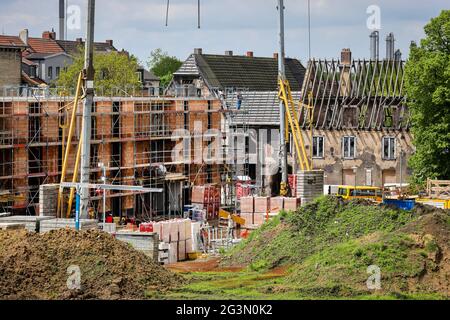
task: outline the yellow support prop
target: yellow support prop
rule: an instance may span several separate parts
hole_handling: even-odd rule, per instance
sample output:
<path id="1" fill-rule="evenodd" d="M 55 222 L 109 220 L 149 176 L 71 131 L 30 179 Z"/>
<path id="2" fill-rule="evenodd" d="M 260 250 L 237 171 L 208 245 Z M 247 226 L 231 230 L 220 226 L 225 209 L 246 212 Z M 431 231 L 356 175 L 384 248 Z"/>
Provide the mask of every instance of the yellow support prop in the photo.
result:
<path id="1" fill-rule="evenodd" d="M 68 137 L 67 146 L 65 149 L 64 160 L 63 160 L 61 176 L 60 183 L 64 182 L 66 175 L 67 165 L 69 157 L 71 144 L 72 139 L 75 127 L 76 113 L 79 99 L 81 91 L 82 81 L 82 73 L 80 73 L 78 77 L 77 85 L 74 103 L 72 108 L 71 121 L 70 119 L 69 133 Z M 62 192 L 63 190 L 60 186 L 58 194 L 57 213 L 57 217 L 62 216 L 62 208 L 63 194 Z"/>
<path id="2" fill-rule="evenodd" d="M 288 80 L 284 81 L 280 78 L 279 83 L 280 88 L 279 93 L 279 98 L 282 100 L 286 107 L 286 112 L 287 118 L 289 122 L 290 128 L 293 135 L 294 144 L 297 152 L 298 161 L 302 170 L 310 170 L 311 166 L 308 157 L 306 153 L 305 146 L 300 126 L 298 122 L 298 116 L 292 96 Z"/>
<path id="3" fill-rule="evenodd" d="M 74 171 L 72 181 L 74 183 L 76 183 L 78 179 L 79 162 L 81 157 L 81 149 L 83 136 L 80 136 L 77 153 Z M 70 218 L 70 215 L 72 207 L 75 192 L 75 188 L 73 186 L 70 190 L 70 194 L 68 204 L 66 215 L 66 218 Z"/>

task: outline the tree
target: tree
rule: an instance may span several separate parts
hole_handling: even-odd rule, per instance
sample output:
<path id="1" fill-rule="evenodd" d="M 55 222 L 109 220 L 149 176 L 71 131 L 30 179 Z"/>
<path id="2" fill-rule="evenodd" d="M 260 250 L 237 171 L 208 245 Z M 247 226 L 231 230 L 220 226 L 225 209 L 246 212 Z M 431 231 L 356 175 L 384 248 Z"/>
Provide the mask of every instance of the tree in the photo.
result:
<path id="1" fill-rule="evenodd" d="M 424 28 L 426 37 L 420 41 L 420 45 L 412 44 L 410 50 L 410 57 L 405 69 L 405 87 L 407 92 L 412 119 L 412 131 L 414 138 L 413 142 L 416 148 L 416 153 L 410 158 L 410 165 L 413 169 L 415 182 L 422 183 L 428 178 L 439 179 L 450 179 L 450 10 L 443 10 L 439 16 L 432 19 Z"/>
<path id="2" fill-rule="evenodd" d="M 100 95 L 108 95 L 113 94 L 119 90 L 122 93 L 131 93 L 142 85 L 136 73 L 138 69 L 138 60 L 133 56 L 129 56 L 123 53 L 117 52 L 111 52 L 107 53 L 94 53 L 95 85 Z M 56 83 L 58 87 L 69 88 L 75 88 L 79 72 L 83 69 L 84 63 L 84 52 L 80 50 L 80 53 L 75 56 L 73 64 L 69 66 L 66 70 L 61 72 L 59 78 Z"/>
<path id="3" fill-rule="evenodd" d="M 150 69 L 154 74 L 160 78 L 161 87 L 165 87 L 168 86 L 173 77 L 173 73 L 177 71 L 181 67 L 182 63 L 180 60 L 173 56 L 169 56 L 167 52 L 163 52 L 162 49 L 156 49 L 151 52 L 148 63 L 147 64 Z"/>

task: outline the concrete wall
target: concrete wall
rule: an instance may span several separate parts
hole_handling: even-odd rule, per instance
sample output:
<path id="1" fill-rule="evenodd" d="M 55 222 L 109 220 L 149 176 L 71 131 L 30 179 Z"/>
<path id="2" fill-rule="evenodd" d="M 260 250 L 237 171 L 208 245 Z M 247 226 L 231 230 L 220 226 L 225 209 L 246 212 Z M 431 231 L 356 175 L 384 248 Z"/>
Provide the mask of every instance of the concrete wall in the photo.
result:
<path id="1" fill-rule="evenodd" d="M 20 49 L 4 49 L 0 48 L 0 89 L 5 86 L 20 86 L 21 82 L 21 53 Z M 2 90 L 0 90 L 0 95 L 2 94 Z"/>

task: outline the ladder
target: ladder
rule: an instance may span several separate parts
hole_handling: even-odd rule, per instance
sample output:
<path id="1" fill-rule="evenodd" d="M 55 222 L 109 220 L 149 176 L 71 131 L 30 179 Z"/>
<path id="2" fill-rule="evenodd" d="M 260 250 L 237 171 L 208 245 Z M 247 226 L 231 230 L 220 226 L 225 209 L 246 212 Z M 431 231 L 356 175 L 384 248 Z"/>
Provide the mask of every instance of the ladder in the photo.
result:
<path id="1" fill-rule="evenodd" d="M 279 78 L 279 92 L 278 94 L 279 98 L 284 104 L 286 108 L 286 113 L 285 117 L 288 119 L 280 119 L 280 121 L 287 121 L 289 125 L 286 125 L 286 135 L 288 136 L 289 130 L 292 135 L 296 153 L 298 163 L 302 171 L 303 170 L 311 170 L 311 163 L 306 151 L 298 116 L 297 108 L 294 102 L 289 82 L 290 81 Z"/>

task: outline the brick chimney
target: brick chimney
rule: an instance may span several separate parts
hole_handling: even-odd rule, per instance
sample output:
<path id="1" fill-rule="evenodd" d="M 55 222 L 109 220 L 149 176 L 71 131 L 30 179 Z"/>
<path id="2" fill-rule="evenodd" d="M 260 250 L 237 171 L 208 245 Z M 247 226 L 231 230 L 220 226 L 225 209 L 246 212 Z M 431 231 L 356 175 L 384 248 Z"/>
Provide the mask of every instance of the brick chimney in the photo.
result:
<path id="1" fill-rule="evenodd" d="M 341 64 L 346 65 L 351 65 L 352 55 L 351 50 L 348 48 L 344 48 L 346 49 L 342 49 L 341 54 Z"/>
<path id="2" fill-rule="evenodd" d="M 19 37 L 24 44 L 27 45 L 28 45 L 29 32 L 28 29 L 25 29 L 21 31 L 20 30 Z"/>
<path id="3" fill-rule="evenodd" d="M 252 51 L 247 51 L 246 56 L 249 57 L 254 57 L 254 52 Z"/>
<path id="4" fill-rule="evenodd" d="M 51 33 L 50 31 L 44 31 L 42 35 L 42 37 L 43 39 L 56 40 L 56 34 L 52 29 Z"/>
<path id="5" fill-rule="evenodd" d="M 352 60 L 352 54 L 350 49 L 346 48 L 342 49 L 341 53 L 340 78 L 340 92 L 341 96 L 347 96 L 350 94 L 351 90 L 351 80 L 350 76 Z"/>
<path id="6" fill-rule="evenodd" d="M 278 60 L 278 53 L 274 53 L 273 56 L 274 59 Z"/>
<path id="7" fill-rule="evenodd" d="M 113 40 L 106 40 L 105 42 L 110 46 L 112 47 L 113 45 Z"/>

